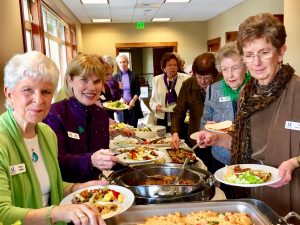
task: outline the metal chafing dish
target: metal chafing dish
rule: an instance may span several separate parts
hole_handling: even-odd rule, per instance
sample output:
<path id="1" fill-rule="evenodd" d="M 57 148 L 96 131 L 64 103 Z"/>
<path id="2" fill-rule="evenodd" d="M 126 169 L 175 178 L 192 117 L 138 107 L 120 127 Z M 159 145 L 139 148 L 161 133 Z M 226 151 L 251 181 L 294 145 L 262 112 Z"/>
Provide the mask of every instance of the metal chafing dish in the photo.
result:
<path id="1" fill-rule="evenodd" d="M 188 166 L 185 171 L 184 178 L 190 179 L 195 181 L 197 185 L 136 185 L 138 180 L 143 179 L 142 175 L 134 171 L 130 170 L 130 168 L 125 168 L 116 172 L 112 173 L 109 177 L 109 179 L 113 180 L 119 185 L 125 186 L 132 190 L 135 194 L 135 203 L 138 204 L 166 203 L 171 202 L 200 201 L 210 200 L 214 196 L 215 192 L 214 181 L 213 176 L 208 172 L 202 169 L 192 166 Z M 181 168 L 181 164 L 153 164 L 149 165 L 144 165 L 134 166 L 138 169 L 149 175 L 176 175 Z"/>
<path id="2" fill-rule="evenodd" d="M 143 205 L 133 206 L 127 211 L 121 214 L 106 221 L 108 225 L 135 225 L 139 223 L 143 223 L 147 217 L 155 216 L 160 215 L 166 215 L 170 213 L 180 212 L 184 215 L 188 213 L 203 210 L 210 210 L 222 213 L 227 212 L 244 212 L 250 216 L 255 225 L 289 225 L 269 207 L 264 203 L 258 200 L 250 199 L 245 200 L 236 200 L 220 201 L 200 202 L 196 202 L 163 204 Z"/>

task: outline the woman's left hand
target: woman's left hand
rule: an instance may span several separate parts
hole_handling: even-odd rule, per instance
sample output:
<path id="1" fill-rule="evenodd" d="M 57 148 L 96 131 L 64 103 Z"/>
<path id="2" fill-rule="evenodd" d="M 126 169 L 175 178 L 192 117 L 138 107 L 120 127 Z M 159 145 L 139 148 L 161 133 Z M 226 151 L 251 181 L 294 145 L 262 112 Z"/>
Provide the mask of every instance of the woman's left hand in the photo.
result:
<path id="1" fill-rule="evenodd" d="M 292 174 L 293 170 L 297 168 L 298 166 L 297 162 L 294 158 L 290 158 L 292 159 L 287 160 L 282 163 L 281 164 L 278 169 L 279 169 L 279 176 L 283 178 L 282 179 L 276 183 L 271 185 L 268 185 L 274 188 L 277 188 L 286 185 L 290 182 L 292 178 Z"/>

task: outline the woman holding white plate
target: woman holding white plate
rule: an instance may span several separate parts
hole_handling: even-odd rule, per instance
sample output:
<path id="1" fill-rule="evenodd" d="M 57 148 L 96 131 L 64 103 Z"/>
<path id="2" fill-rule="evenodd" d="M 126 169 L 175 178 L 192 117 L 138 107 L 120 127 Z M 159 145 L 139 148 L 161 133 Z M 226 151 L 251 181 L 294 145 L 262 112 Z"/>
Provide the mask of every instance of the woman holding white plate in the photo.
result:
<path id="1" fill-rule="evenodd" d="M 249 17 L 239 26 L 238 43 L 239 50 L 248 69 L 251 74 L 252 78 L 244 87 L 239 95 L 238 110 L 233 136 L 202 131 L 198 133 L 198 140 L 201 147 L 209 145 L 219 145 L 231 150 L 231 164 L 237 164 L 250 163 L 253 159 L 257 162 L 261 162 L 267 165 L 279 168 L 279 176 L 283 177 L 279 182 L 273 185 L 274 188 L 266 186 L 258 187 L 250 189 L 250 196 L 261 200 L 268 204 L 280 215 L 284 215 L 291 211 L 300 212 L 300 197 L 299 193 L 300 177 L 299 163 L 300 147 L 300 133 L 299 129 L 300 117 L 300 79 L 295 73 L 294 69 L 287 64 L 283 64 L 283 57 L 287 48 L 285 44 L 286 36 L 285 26 L 276 18 L 271 14 L 265 13 Z"/>

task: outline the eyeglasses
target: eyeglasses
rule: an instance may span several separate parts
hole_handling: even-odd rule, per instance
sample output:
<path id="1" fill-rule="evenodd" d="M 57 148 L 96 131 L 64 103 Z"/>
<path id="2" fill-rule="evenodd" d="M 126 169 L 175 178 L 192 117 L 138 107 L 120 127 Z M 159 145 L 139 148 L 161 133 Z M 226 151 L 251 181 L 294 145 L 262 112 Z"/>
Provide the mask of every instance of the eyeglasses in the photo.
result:
<path id="1" fill-rule="evenodd" d="M 257 54 L 256 55 L 252 53 L 249 53 L 243 56 L 243 60 L 245 63 L 249 63 L 254 61 L 255 57 L 257 56 L 259 59 L 264 61 L 270 59 L 273 55 L 274 52 L 273 51 L 269 51 L 263 50 L 265 51 L 261 51 Z"/>
<path id="2" fill-rule="evenodd" d="M 212 79 L 212 75 L 207 75 L 201 76 L 203 75 L 196 74 L 196 79 L 199 80 L 210 81 Z"/>
<path id="3" fill-rule="evenodd" d="M 241 71 L 242 67 L 238 65 L 230 67 L 229 68 L 225 67 L 221 67 L 221 71 L 224 75 L 225 72 L 225 74 L 231 71 L 231 73 L 236 73 Z"/>

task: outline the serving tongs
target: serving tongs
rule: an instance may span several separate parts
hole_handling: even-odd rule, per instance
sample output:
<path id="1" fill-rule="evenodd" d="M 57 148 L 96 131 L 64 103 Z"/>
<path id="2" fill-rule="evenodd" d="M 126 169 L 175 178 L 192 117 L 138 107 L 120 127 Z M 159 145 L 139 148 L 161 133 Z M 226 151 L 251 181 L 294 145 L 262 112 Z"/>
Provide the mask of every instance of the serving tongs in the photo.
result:
<path id="1" fill-rule="evenodd" d="M 186 165 L 189 163 L 189 158 L 187 157 L 184 162 L 175 179 L 173 183 L 173 184 L 178 185 L 179 185 L 179 181 L 180 181 L 185 170 Z"/>
<path id="2" fill-rule="evenodd" d="M 147 178 L 148 179 L 163 179 L 163 176 L 161 175 L 148 175 L 141 171 L 137 169 L 132 166 L 130 166 L 130 165 L 119 160 L 116 162 L 119 163 L 121 165 L 131 169 L 141 174 Z"/>

